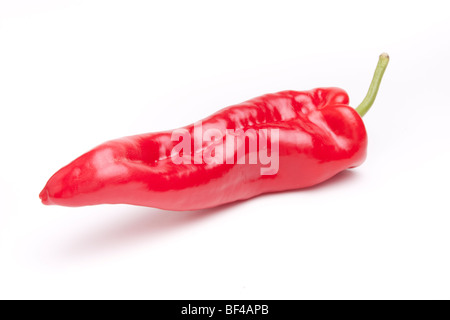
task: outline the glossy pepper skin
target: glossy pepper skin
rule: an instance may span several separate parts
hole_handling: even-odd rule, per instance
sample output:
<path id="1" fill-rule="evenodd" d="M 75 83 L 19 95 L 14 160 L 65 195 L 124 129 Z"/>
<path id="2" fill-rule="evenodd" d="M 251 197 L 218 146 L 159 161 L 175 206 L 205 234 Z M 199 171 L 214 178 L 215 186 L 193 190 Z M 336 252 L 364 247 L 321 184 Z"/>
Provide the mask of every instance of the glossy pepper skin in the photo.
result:
<path id="1" fill-rule="evenodd" d="M 261 175 L 261 164 L 207 164 L 175 164 L 172 160 L 172 149 L 178 142 L 171 139 L 172 131 L 143 134 L 110 141 L 100 145 L 78 158 L 52 176 L 40 194 L 43 203 L 74 207 L 101 204 L 129 204 L 181 211 L 202 209 L 249 198 L 266 193 L 308 187 L 324 181 L 344 170 L 358 166 L 365 160 L 367 147 L 367 134 L 361 117 L 356 110 L 350 107 L 348 94 L 340 88 L 320 88 L 308 91 L 285 91 L 261 96 L 239 104 L 225 108 L 202 120 L 203 131 L 213 127 L 224 134 L 227 129 L 267 129 L 279 129 L 279 168 L 277 173 L 272 175 Z M 214 142 L 202 142 L 200 149 L 210 148 Z M 183 127 L 194 136 L 194 125 Z M 191 155 L 201 151 L 193 147 Z M 249 147 L 244 150 L 248 158 Z"/>

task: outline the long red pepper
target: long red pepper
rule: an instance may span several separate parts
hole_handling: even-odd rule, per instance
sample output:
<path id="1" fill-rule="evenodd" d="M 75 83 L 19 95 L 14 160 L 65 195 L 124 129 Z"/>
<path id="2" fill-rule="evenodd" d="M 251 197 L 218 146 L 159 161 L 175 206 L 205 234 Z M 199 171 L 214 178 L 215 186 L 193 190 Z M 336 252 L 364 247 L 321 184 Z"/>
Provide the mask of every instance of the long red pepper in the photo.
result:
<path id="1" fill-rule="evenodd" d="M 51 177 L 40 195 L 42 203 L 76 207 L 101 204 L 131 204 L 173 210 L 192 210 L 206 208 L 253 197 L 264 193 L 308 187 L 324 181 L 344 170 L 358 166 L 366 159 L 367 134 L 361 117 L 368 111 L 374 101 L 389 58 L 387 54 L 382 54 L 366 97 L 356 110 L 350 107 L 348 94 L 340 88 L 319 88 L 305 92 L 287 91 L 264 95 L 236 105 L 225 108 L 203 120 L 201 124 L 201 132 L 213 132 L 216 139 L 199 136 L 200 124 L 193 124 L 177 130 L 138 135 L 110 141 L 100 145 L 78 158 Z M 219 161 L 222 153 L 224 161 Z M 269 167 L 268 159 L 273 159 Z"/>

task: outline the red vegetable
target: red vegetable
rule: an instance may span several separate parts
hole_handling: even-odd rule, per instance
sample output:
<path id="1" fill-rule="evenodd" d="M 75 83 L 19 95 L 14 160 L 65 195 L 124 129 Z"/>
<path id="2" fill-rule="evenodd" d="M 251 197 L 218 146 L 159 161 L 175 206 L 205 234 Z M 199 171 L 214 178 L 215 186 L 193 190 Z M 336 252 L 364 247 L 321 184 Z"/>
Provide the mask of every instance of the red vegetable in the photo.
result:
<path id="1" fill-rule="evenodd" d="M 356 110 L 348 106 L 349 98 L 344 90 L 337 88 L 320 88 L 304 92 L 288 91 L 264 95 L 240 104 L 225 108 L 202 121 L 202 132 L 209 132 L 209 140 L 198 133 L 199 126 L 191 125 L 177 130 L 172 137 L 173 131 L 143 134 L 110 141 L 102 144 L 78 158 L 52 176 L 40 195 L 43 203 L 67 206 L 78 206 L 121 203 L 153 207 L 171 210 L 191 210 L 212 207 L 238 200 L 247 199 L 264 193 L 308 187 L 319 183 L 346 169 L 360 165 L 366 157 L 367 135 L 361 118 L 373 103 L 389 57 L 382 53 L 367 96 Z"/>

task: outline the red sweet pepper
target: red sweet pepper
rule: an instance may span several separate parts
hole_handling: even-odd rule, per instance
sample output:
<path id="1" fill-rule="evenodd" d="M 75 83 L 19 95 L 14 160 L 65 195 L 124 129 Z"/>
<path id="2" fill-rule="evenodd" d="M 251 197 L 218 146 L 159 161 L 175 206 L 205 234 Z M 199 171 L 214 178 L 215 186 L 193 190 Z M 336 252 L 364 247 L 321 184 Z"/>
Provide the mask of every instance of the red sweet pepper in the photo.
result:
<path id="1" fill-rule="evenodd" d="M 75 207 L 102 204 L 131 204 L 173 210 L 192 210 L 206 208 L 253 197 L 264 193 L 308 187 L 327 180 L 343 170 L 359 166 L 366 158 L 367 134 L 361 117 L 365 114 L 374 102 L 382 76 L 389 60 L 388 54 L 381 54 L 367 97 L 356 110 L 348 106 L 349 98 L 344 90 L 337 88 L 320 88 L 304 92 L 288 91 L 264 95 L 236 105 L 225 108 L 203 120 L 201 132 L 214 132 L 214 138 L 205 139 L 196 132 L 198 125 L 191 125 L 178 129 L 174 139 L 173 131 L 143 134 L 110 141 L 102 144 L 78 158 L 51 177 L 40 195 L 42 203 Z M 265 156 L 258 163 L 256 153 L 263 152 Z M 267 158 L 273 160 L 269 169 Z M 179 147 L 184 140 L 184 149 Z"/>

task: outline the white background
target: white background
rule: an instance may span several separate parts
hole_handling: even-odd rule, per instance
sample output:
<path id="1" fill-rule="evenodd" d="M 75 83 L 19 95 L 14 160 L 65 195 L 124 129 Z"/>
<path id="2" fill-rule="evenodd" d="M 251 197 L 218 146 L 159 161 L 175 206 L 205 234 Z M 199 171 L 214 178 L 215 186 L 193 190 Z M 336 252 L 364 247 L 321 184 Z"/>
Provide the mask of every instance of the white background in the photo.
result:
<path id="1" fill-rule="evenodd" d="M 136 1 L 48 1 L 0 0 L 0 298 L 82 298 L 291 299 L 450 298 L 449 122 L 450 116 L 450 22 L 444 1 Z M 385 50 L 392 57 L 374 107 L 364 118 L 369 136 L 368 159 L 361 167 L 341 174 L 316 188 L 262 196 L 245 202 L 197 212 L 173 212 L 124 205 L 71 208 L 42 206 L 37 196 L 49 177 L 59 168 L 103 141 L 128 135 L 175 128 L 197 121 L 221 108 L 269 92 L 291 89 L 300 90 L 323 86 L 338 86 L 347 90 L 355 107 L 366 93 L 379 54 Z"/>

